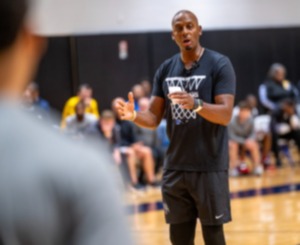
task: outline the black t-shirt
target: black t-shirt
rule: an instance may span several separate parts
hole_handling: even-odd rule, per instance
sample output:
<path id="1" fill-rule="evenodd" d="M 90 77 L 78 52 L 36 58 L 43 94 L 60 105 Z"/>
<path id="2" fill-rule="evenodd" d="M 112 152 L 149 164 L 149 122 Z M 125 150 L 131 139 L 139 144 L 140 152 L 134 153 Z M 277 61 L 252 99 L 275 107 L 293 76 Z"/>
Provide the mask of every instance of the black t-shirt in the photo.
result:
<path id="1" fill-rule="evenodd" d="M 229 59 L 225 56 L 209 49 L 205 49 L 202 57 L 190 70 L 186 70 L 179 54 L 174 55 L 173 57 L 167 60 L 160 66 L 155 75 L 152 95 L 161 97 L 165 99 L 165 103 L 167 123 L 167 133 L 170 139 L 170 145 L 167 152 L 164 167 L 166 169 L 172 170 L 193 171 L 220 171 L 228 169 L 229 156 L 228 155 L 228 142 L 227 127 L 210 122 L 200 116 L 191 110 L 185 110 L 171 103 L 167 96 L 169 93 L 168 86 L 179 86 L 194 97 L 199 98 L 208 103 L 215 103 L 215 96 L 223 94 L 235 94 L 235 72 Z"/>

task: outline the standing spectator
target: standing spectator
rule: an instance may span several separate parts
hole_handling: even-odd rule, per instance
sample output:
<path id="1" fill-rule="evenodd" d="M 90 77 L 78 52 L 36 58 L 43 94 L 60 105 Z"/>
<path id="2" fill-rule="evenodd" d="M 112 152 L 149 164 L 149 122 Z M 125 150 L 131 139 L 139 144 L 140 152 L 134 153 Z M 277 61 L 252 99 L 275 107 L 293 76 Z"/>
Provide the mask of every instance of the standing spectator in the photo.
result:
<path id="1" fill-rule="evenodd" d="M 299 94 L 297 89 L 291 82 L 286 79 L 286 68 L 281 63 L 275 63 L 271 65 L 268 75 L 268 80 L 261 84 L 259 88 L 259 97 L 260 101 L 266 110 L 271 111 L 278 109 L 280 102 L 286 99 L 292 99 L 295 103 L 298 99 Z"/>
<path id="2" fill-rule="evenodd" d="M 75 107 L 75 115 L 72 115 L 66 118 L 66 127 L 65 129 L 68 135 L 71 135 L 72 137 L 79 138 L 83 138 L 89 134 L 93 129 L 93 128 L 97 123 L 97 118 L 95 115 L 87 113 L 85 111 L 86 104 L 82 101 L 80 101 Z"/>
<path id="3" fill-rule="evenodd" d="M 83 101 L 85 105 L 85 112 L 88 113 L 92 114 L 99 118 L 98 104 L 97 102 L 92 96 L 93 91 L 91 86 L 87 84 L 82 84 L 79 88 L 78 95 L 70 98 L 66 103 L 63 110 L 62 117 L 62 127 L 64 127 L 66 118 L 75 114 L 75 108 L 79 101 Z"/>
<path id="4" fill-rule="evenodd" d="M 230 166 L 231 168 L 230 172 L 232 176 L 237 176 L 238 174 L 237 166 L 239 157 L 239 152 L 240 148 L 244 149 L 249 151 L 254 164 L 254 174 L 259 175 L 263 174 L 263 168 L 260 163 L 260 157 L 259 146 L 255 138 L 254 125 L 253 121 L 253 117 L 251 113 L 251 108 L 245 101 L 239 102 L 239 111 L 238 115 L 234 116 L 228 127 L 229 137 Z"/>
<path id="5" fill-rule="evenodd" d="M 103 244 L 108 245 L 130 245 L 129 231 L 125 223 L 125 219 L 115 186 L 112 173 L 107 165 L 109 157 L 106 151 L 102 148 L 101 154 L 97 154 L 88 147 L 75 145 L 46 127 L 39 121 L 33 119 L 19 107 L 18 103 L 27 84 L 31 79 L 45 50 L 45 39 L 32 33 L 32 27 L 26 18 L 31 1 L 21 0 L 0 0 L 0 115 L 0 147 L 1 151 L 0 172 L 0 245 L 60 245 L 64 244 L 91 245 Z"/>

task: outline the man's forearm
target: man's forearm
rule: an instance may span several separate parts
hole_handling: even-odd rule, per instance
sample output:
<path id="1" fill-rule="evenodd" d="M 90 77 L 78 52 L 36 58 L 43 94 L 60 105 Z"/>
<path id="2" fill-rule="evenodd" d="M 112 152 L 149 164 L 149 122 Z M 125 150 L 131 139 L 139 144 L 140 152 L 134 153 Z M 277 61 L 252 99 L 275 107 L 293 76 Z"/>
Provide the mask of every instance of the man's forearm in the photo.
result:
<path id="1" fill-rule="evenodd" d="M 144 128 L 154 129 L 159 125 L 159 121 L 157 117 L 150 111 L 147 111 L 143 112 L 137 112 L 137 114 L 135 120 L 133 122 L 137 125 Z"/>
<path id="2" fill-rule="evenodd" d="M 203 107 L 198 113 L 200 116 L 213 123 L 224 125 L 226 125 L 230 122 L 232 114 L 232 108 L 228 108 L 228 106 L 223 105 L 219 104 L 215 104 L 203 103 Z"/>

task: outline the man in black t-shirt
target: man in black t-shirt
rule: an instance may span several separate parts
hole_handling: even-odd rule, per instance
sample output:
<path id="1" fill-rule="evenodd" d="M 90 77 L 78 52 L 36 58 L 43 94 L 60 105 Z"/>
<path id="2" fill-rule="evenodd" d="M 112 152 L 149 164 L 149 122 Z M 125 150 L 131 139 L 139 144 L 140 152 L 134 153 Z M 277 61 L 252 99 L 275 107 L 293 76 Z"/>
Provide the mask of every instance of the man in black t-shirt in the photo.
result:
<path id="1" fill-rule="evenodd" d="M 230 122 L 235 94 L 235 74 L 230 59 L 214 51 L 202 47 L 198 41 L 203 32 L 196 17 L 191 11 L 183 10 L 175 14 L 172 21 L 172 37 L 180 49 L 180 53 L 175 55 L 163 63 L 156 72 L 150 108 L 147 112 L 135 112 L 134 107 L 134 100 L 131 92 L 128 96 L 130 101 L 118 103 L 118 110 L 120 117 L 124 120 L 130 120 L 139 126 L 149 128 L 157 128 L 165 112 L 167 119 L 167 132 L 170 139 L 170 145 L 165 158 L 162 188 L 166 220 L 170 225 L 170 237 L 173 245 L 189 245 L 194 244 L 196 221 L 198 217 L 201 221 L 203 237 L 206 245 L 220 245 L 225 243 L 223 224 L 231 220 L 228 181 L 228 139 L 226 125 Z"/>

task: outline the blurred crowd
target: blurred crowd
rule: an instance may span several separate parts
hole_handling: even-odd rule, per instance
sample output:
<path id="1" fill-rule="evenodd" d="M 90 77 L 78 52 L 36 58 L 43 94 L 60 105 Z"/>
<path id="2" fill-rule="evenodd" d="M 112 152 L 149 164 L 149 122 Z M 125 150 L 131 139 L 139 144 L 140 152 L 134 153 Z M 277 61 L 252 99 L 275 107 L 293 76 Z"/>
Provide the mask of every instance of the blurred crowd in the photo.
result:
<path id="1" fill-rule="evenodd" d="M 244 100 L 238 102 L 234 108 L 231 121 L 228 127 L 229 139 L 230 175 L 234 177 L 247 174 L 262 175 L 265 170 L 279 168 L 286 164 L 293 166 L 298 161 L 300 145 L 300 97 L 298 88 L 286 78 L 286 69 L 283 64 L 276 63 L 271 65 L 266 79 L 259 87 L 257 92 L 258 98 L 252 94 L 248 94 Z M 166 134 L 166 122 L 164 118 L 157 130 L 139 128 L 130 121 L 121 121 L 116 112 L 116 103 L 125 99 L 118 97 L 113 99 L 110 110 L 105 110 L 99 113 L 98 103 L 93 97 L 93 88 L 87 84 L 83 84 L 79 87 L 77 95 L 68 99 L 65 104 L 61 118 L 60 127 L 64 134 L 74 140 L 102 139 L 108 143 L 116 165 L 122 174 L 126 189 L 133 191 L 140 191 L 150 188 L 159 186 L 160 179 L 164 156 L 170 143 Z M 35 83 L 31 83 L 24 93 L 24 105 L 31 112 L 36 114 L 38 118 L 47 118 L 50 108 L 49 103 L 39 96 L 39 86 Z M 149 109 L 151 93 L 151 82 L 144 80 L 132 87 L 135 103 L 135 110 L 144 111 Z"/>

